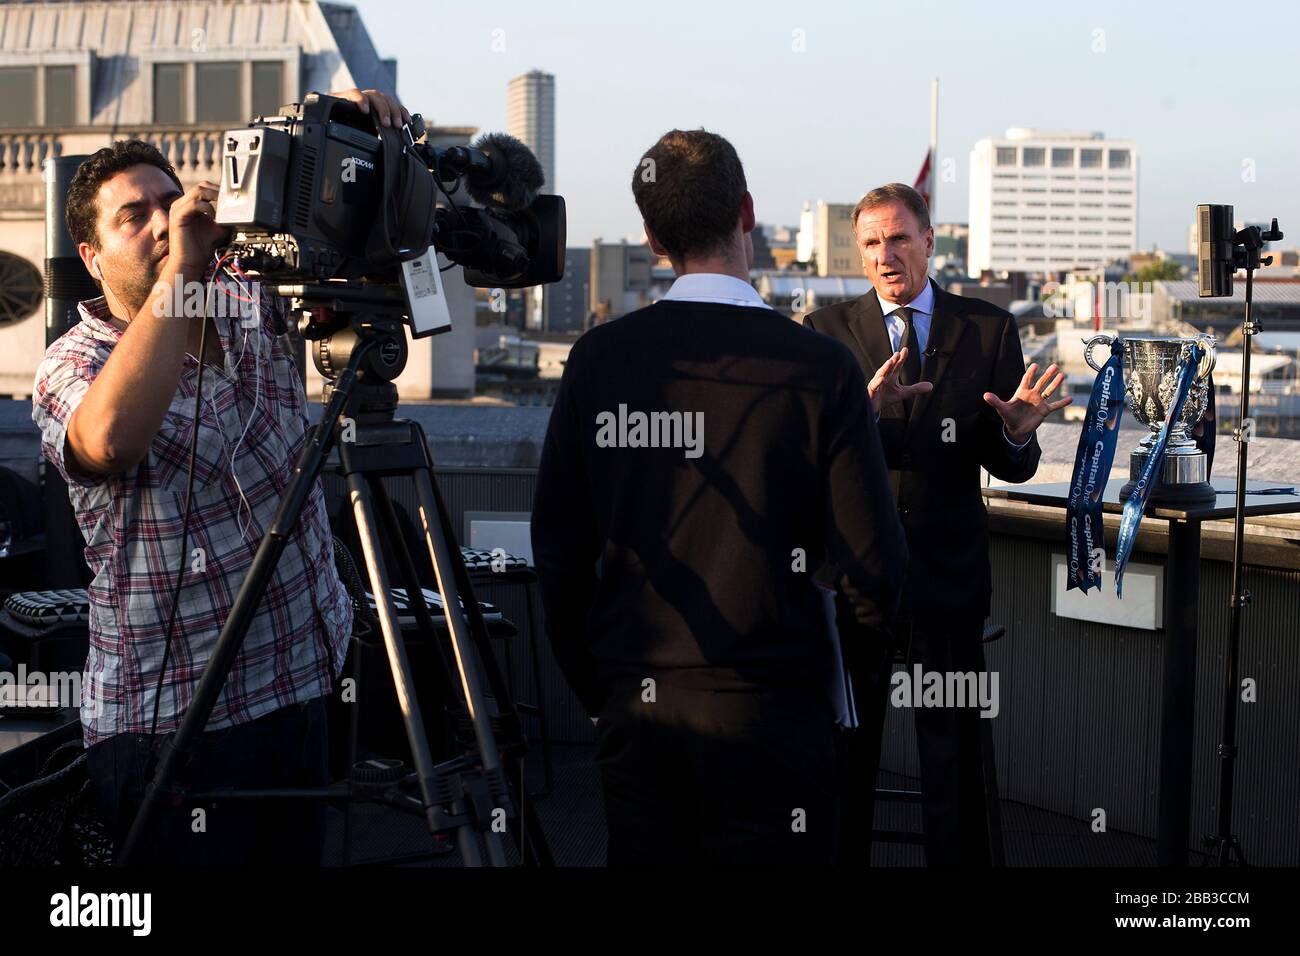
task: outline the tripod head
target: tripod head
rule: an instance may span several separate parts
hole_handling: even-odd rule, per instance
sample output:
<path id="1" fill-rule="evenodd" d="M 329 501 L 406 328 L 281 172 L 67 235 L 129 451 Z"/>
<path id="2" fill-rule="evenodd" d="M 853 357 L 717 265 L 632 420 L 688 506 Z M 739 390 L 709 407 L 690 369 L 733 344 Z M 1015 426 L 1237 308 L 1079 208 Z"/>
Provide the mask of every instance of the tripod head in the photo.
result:
<path id="1" fill-rule="evenodd" d="M 1266 266 L 1272 264 L 1272 256 L 1261 257 L 1260 253 L 1265 243 L 1282 239 L 1283 235 L 1278 225 L 1278 219 L 1273 217 L 1270 228 L 1264 229 L 1257 225 L 1249 226 L 1234 232 L 1232 237 L 1233 249 L 1233 264 L 1235 269 L 1256 270 L 1262 265 Z"/>
<path id="2" fill-rule="evenodd" d="M 328 405 L 341 377 L 358 355 L 357 375 L 345 413 L 356 420 L 367 424 L 393 420 L 399 397 L 394 381 L 404 369 L 408 354 L 404 320 L 406 302 L 400 287 L 376 283 L 321 282 L 277 285 L 276 293 L 288 299 L 302 337 L 313 344 L 309 347 L 317 370 L 326 379 L 321 402 Z"/>

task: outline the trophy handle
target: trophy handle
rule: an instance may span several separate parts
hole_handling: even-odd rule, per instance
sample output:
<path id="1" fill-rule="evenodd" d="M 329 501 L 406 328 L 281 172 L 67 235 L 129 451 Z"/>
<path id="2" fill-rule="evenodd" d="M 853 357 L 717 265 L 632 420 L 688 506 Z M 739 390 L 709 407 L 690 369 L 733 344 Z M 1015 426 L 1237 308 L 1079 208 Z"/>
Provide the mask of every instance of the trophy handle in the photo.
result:
<path id="1" fill-rule="evenodd" d="M 1207 380 L 1213 371 L 1217 363 L 1216 339 L 1212 336 L 1203 335 L 1197 337 L 1197 341 L 1205 350 L 1196 378 L 1197 383 Z"/>
<path id="2" fill-rule="evenodd" d="M 1085 347 L 1084 354 L 1085 361 L 1094 371 L 1099 372 L 1102 370 L 1102 366 L 1095 363 L 1092 357 L 1092 351 L 1094 346 L 1099 343 L 1103 343 L 1109 347 L 1113 341 L 1111 336 L 1104 334 L 1099 334 L 1087 339 L 1083 339 Z"/>

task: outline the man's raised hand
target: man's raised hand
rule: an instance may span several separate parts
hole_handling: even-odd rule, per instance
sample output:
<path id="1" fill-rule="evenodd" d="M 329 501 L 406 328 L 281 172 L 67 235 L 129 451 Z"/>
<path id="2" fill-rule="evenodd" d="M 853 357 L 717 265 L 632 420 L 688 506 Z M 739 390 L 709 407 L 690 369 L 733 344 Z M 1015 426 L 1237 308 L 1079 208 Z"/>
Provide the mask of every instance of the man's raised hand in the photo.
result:
<path id="1" fill-rule="evenodd" d="M 896 352 L 880 366 L 868 384 L 868 393 L 874 412 L 879 415 L 884 405 L 900 402 L 933 390 L 933 383 L 924 381 L 909 385 L 902 385 L 897 380 L 909 351 L 905 346 Z"/>
<path id="2" fill-rule="evenodd" d="M 330 93 L 330 96 L 348 100 L 356 104 L 362 112 L 376 117 L 380 125 L 387 127 L 400 127 L 411 121 L 411 115 L 401 104 L 396 97 L 374 89 L 361 90 L 354 88 Z"/>
<path id="3" fill-rule="evenodd" d="M 215 203 L 220 189 L 216 183 L 204 180 L 194 185 L 172 203 L 168 211 L 168 244 L 167 263 L 196 281 L 205 269 L 215 246 L 229 235 L 229 231 L 215 223 Z"/>
<path id="4" fill-rule="evenodd" d="M 991 392 L 984 393 L 984 400 L 996 410 L 1003 420 L 1009 439 L 1016 444 L 1024 444 L 1048 415 L 1072 403 L 1070 395 L 1056 401 L 1049 401 L 1050 396 L 1058 389 L 1064 379 L 1064 373 L 1059 373 L 1057 364 L 1051 364 L 1035 384 L 1033 376 L 1039 366 L 1034 362 L 1027 369 L 1015 393 L 1009 401 L 1004 402 Z"/>

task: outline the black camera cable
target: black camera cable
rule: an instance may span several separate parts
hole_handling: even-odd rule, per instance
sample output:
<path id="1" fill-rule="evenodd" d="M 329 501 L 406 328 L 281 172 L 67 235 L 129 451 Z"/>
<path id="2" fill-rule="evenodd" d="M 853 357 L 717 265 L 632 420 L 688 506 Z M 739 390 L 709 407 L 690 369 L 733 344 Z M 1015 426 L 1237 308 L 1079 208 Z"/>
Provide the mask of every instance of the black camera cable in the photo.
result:
<path id="1" fill-rule="evenodd" d="M 200 334 L 196 390 L 188 459 L 184 509 L 182 523 L 180 558 L 171 597 L 171 605 L 165 634 L 163 658 L 155 688 L 155 697 L 150 734 L 151 738 L 156 736 L 159 719 L 161 695 L 166 671 L 170 660 L 173 638 L 188 550 L 188 529 L 192 514 L 194 477 L 201 418 L 203 391 L 203 375 L 206 365 L 206 340 L 209 323 L 208 316 L 212 290 L 227 255 L 223 254 L 217 261 L 205 296 L 203 321 Z"/>

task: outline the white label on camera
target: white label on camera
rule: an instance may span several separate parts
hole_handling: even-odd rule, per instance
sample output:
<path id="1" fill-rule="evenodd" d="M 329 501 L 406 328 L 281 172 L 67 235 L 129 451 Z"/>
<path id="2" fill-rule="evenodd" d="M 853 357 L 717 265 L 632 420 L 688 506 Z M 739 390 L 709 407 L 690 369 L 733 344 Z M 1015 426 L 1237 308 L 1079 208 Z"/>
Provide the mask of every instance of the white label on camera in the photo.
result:
<path id="1" fill-rule="evenodd" d="M 419 257 L 402 263 L 403 285 L 405 291 L 413 336 L 420 337 L 450 330 L 451 326 L 450 312 L 444 292 L 435 252 L 430 247 Z"/>

